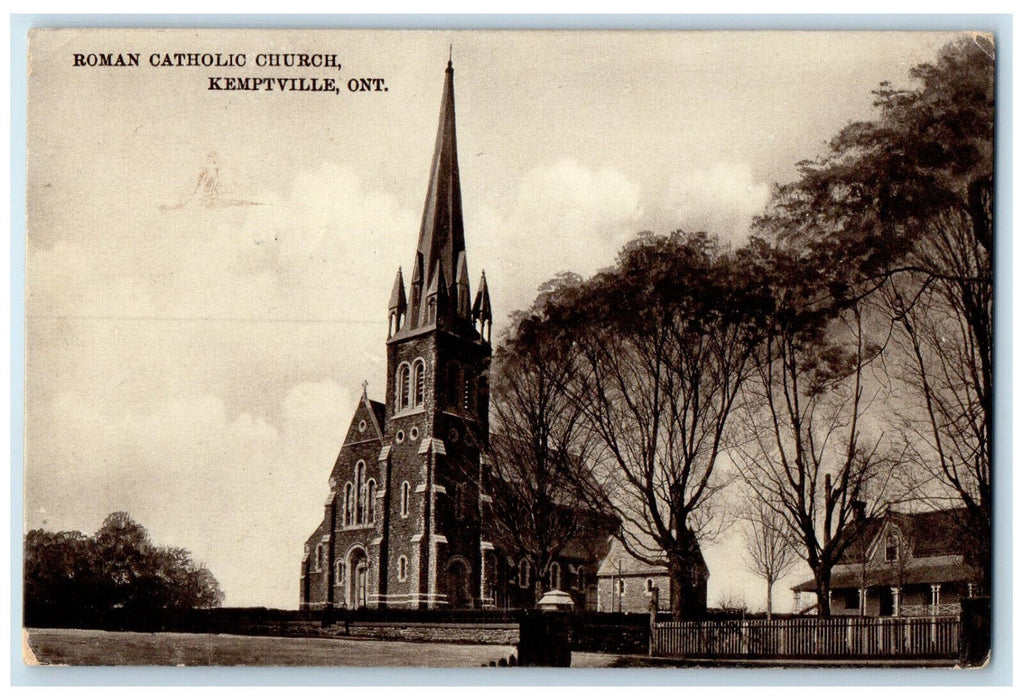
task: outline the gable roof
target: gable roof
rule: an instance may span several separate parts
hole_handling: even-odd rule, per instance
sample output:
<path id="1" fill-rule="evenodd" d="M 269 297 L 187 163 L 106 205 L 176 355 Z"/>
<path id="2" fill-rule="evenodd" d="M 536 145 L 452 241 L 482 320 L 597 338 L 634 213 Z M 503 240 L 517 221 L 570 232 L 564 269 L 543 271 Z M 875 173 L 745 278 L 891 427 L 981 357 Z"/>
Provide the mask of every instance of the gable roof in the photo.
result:
<path id="1" fill-rule="evenodd" d="M 892 525 L 896 528 L 914 558 L 964 553 L 964 543 L 959 535 L 965 513 L 964 508 L 942 510 L 910 513 L 890 511 L 881 516 L 868 519 L 859 531 L 853 533 L 851 541 L 839 560 L 839 564 L 858 563 L 871 556 L 875 548 L 882 545 L 881 539 Z"/>
<path id="2" fill-rule="evenodd" d="M 960 535 L 966 510 L 961 508 L 909 513 L 889 511 L 882 516 L 868 519 L 860 530 L 853 534 L 852 539 L 832 573 L 831 589 L 863 586 L 955 582 L 977 580 L 977 572 L 963 561 L 968 546 Z M 903 547 L 909 555 L 901 568 L 890 563 L 861 565 L 869 561 L 879 547 L 885 546 L 883 540 L 891 527 L 897 530 Z M 797 592 L 812 592 L 816 590 L 813 579 L 801 582 L 791 589 Z"/>
<path id="3" fill-rule="evenodd" d="M 653 565 L 645 563 L 631 555 L 616 538 L 613 543 L 610 551 L 601 564 L 597 572 L 598 577 L 623 576 L 631 575 L 635 576 L 642 575 L 668 575 L 668 567 L 661 565 Z M 697 554 L 699 558 L 699 564 L 703 571 L 704 575 L 710 575 L 701 551 L 697 545 Z"/>

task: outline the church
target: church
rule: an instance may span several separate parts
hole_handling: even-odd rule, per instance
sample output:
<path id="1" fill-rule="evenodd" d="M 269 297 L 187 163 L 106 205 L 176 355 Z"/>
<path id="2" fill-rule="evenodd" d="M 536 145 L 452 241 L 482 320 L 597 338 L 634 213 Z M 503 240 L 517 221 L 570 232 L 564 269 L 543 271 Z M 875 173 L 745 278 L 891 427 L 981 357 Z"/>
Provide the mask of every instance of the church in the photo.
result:
<path id="1" fill-rule="evenodd" d="M 456 141 L 453 69 L 450 59 L 446 69 L 437 134 L 419 235 L 408 286 L 399 267 L 388 305 L 386 396 L 384 402 L 371 400 L 364 390 L 331 473 L 322 522 L 304 544 L 299 599 L 302 609 L 382 607 L 421 608 L 473 608 L 520 607 L 532 601 L 535 590 L 566 589 L 579 607 L 596 605 L 596 568 L 609 547 L 610 530 L 593 533 L 566 548 L 547 581 L 537 582 L 526 561 L 496 550 L 486 524 L 494 520 L 487 485 L 492 477 L 487 449 L 489 441 L 489 378 L 492 313 L 485 272 L 472 293 L 468 276 Z"/>

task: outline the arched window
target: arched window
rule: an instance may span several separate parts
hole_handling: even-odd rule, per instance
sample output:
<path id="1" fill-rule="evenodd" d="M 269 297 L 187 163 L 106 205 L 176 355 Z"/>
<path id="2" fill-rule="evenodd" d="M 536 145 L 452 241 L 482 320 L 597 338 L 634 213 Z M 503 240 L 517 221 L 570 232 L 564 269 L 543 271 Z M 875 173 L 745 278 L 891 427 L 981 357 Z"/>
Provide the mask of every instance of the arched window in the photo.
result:
<path id="1" fill-rule="evenodd" d="M 375 519 L 376 483 L 374 479 L 369 479 L 367 486 L 367 521 L 371 524 L 375 523 Z"/>
<path id="2" fill-rule="evenodd" d="M 549 586 L 551 590 L 557 589 L 560 590 L 561 586 L 561 568 L 559 562 L 553 562 L 550 567 L 549 580 Z"/>
<path id="3" fill-rule="evenodd" d="M 354 522 L 361 524 L 366 523 L 367 511 L 365 461 L 359 460 L 355 466 L 355 492 L 357 501 L 355 506 L 356 510 Z"/>
<path id="4" fill-rule="evenodd" d="M 400 514 L 403 518 L 409 516 L 410 494 L 410 485 L 408 481 L 404 481 L 401 486 L 400 499 Z"/>
<path id="5" fill-rule="evenodd" d="M 398 581 L 406 581 L 408 572 L 408 559 L 404 556 L 400 556 L 398 562 Z"/>
<path id="6" fill-rule="evenodd" d="M 421 359 L 417 359 L 413 365 L 414 389 L 413 406 L 418 407 L 423 405 L 425 397 L 425 362 Z"/>
<path id="7" fill-rule="evenodd" d="M 315 571 L 321 571 L 323 566 L 325 555 L 325 550 L 324 545 L 321 543 L 317 545 L 315 552 Z"/>
<path id="8" fill-rule="evenodd" d="M 396 389 L 395 404 L 398 412 L 407 409 L 409 405 L 411 385 L 411 368 L 407 363 L 403 363 L 399 366 L 396 384 Z"/>
<path id="9" fill-rule="evenodd" d="M 343 587 L 345 584 L 345 575 L 346 573 L 344 560 L 340 559 L 335 562 L 335 576 L 334 585 Z"/>
<path id="10" fill-rule="evenodd" d="M 345 486 L 345 493 L 344 522 L 346 526 L 350 526 L 354 524 L 355 518 L 354 490 L 352 482 L 347 482 Z"/>
<path id="11" fill-rule="evenodd" d="M 585 569 L 584 567 L 580 566 L 577 573 L 577 588 L 584 591 L 586 586 Z"/>
<path id="12" fill-rule="evenodd" d="M 647 578 L 645 582 L 645 589 L 646 593 L 651 593 L 653 588 L 653 582 L 651 578 Z"/>
<path id="13" fill-rule="evenodd" d="M 519 563 L 518 572 L 518 584 L 520 588 L 529 588 L 530 570 L 530 565 L 527 559 L 523 558 Z"/>

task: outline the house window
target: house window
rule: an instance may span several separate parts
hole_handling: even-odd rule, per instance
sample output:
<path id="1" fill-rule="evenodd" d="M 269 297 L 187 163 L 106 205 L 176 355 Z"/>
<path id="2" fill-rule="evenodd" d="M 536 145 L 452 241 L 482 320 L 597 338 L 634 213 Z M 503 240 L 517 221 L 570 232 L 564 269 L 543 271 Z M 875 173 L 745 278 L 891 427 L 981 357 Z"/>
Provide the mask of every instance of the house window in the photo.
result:
<path id="1" fill-rule="evenodd" d="M 586 581 L 585 576 L 585 571 L 584 567 L 580 566 L 577 573 L 577 588 L 580 590 L 585 590 Z"/>
<path id="2" fill-rule="evenodd" d="M 408 565 L 408 559 L 404 556 L 400 556 L 398 560 L 398 580 L 402 582 L 407 581 Z"/>
<path id="3" fill-rule="evenodd" d="M 415 407 L 419 407 L 423 405 L 425 396 L 425 362 L 421 359 L 417 359 L 414 364 L 414 371 L 413 369 L 415 394 L 413 403 Z"/>
<path id="4" fill-rule="evenodd" d="M 400 497 L 400 514 L 402 518 L 408 517 L 409 513 L 410 489 L 410 485 L 408 481 L 404 481 L 401 486 Z"/>
<path id="5" fill-rule="evenodd" d="M 551 565 L 549 579 L 549 586 L 551 590 L 557 589 L 560 590 L 561 586 L 561 568 L 559 562 L 553 562 Z"/>
<path id="6" fill-rule="evenodd" d="M 530 565 L 527 559 L 523 558 L 519 563 L 518 572 L 518 584 L 520 588 L 529 588 L 530 570 Z"/>
<path id="7" fill-rule="evenodd" d="M 411 386 L 411 368 L 406 362 L 399 366 L 396 384 L 396 391 L 395 404 L 398 411 L 406 410 L 409 406 Z"/>
<path id="8" fill-rule="evenodd" d="M 885 561 L 890 562 L 898 561 L 899 557 L 899 548 L 898 539 L 895 535 L 890 533 L 885 537 Z"/>

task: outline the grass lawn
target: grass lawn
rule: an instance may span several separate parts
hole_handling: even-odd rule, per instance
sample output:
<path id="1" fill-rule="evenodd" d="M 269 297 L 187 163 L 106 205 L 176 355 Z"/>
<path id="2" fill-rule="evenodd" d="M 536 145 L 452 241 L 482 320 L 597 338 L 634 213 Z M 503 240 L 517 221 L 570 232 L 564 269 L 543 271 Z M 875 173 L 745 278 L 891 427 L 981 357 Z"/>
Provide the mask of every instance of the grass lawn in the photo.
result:
<path id="1" fill-rule="evenodd" d="M 122 665 L 253 666 L 478 667 L 516 653 L 513 646 L 500 646 L 335 639 L 264 637 L 206 634 L 117 632 L 70 629 L 26 629 L 26 646 L 39 664 L 52 665 L 114 666 Z M 26 652 L 26 661 L 32 664 L 32 657 Z"/>

